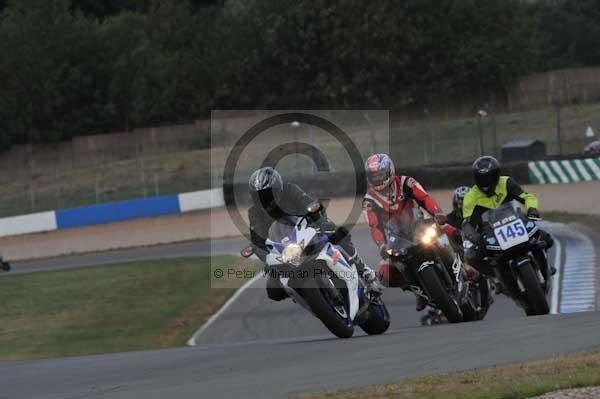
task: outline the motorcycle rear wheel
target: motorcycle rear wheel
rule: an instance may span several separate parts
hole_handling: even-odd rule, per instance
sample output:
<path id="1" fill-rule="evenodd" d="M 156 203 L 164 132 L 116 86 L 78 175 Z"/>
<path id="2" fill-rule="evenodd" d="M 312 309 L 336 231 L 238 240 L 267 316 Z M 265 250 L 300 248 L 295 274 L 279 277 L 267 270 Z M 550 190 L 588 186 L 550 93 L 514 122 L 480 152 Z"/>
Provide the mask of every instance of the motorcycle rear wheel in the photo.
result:
<path id="1" fill-rule="evenodd" d="M 369 314 L 369 318 L 365 322 L 360 325 L 361 329 L 366 333 L 370 335 L 379 335 L 385 333 L 388 329 L 390 325 L 390 318 L 388 310 L 385 304 L 382 302 L 380 303 L 370 303 L 368 310 Z"/>

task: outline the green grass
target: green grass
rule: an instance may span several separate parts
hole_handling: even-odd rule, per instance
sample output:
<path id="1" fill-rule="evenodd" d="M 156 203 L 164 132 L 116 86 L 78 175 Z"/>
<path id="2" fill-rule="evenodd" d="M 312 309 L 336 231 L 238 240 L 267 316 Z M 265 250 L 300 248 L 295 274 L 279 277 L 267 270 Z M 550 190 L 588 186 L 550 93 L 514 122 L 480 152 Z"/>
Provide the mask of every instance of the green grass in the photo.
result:
<path id="1" fill-rule="evenodd" d="M 43 272 L 1 277 L 0 282 L 0 360 L 15 360 L 66 356 L 160 348 L 184 345 L 186 341 L 236 290 L 211 288 L 210 271 L 211 258 L 179 258 L 110 265 L 63 271 Z M 215 257 L 212 264 L 228 265 L 256 270 L 256 264 L 230 257 Z"/>
<path id="2" fill-rule="evenodd" d="M 95 166 L 57 172 L 53 170 L 27 178 L 17 178 L 10 182 L 0 185 L 0 217 L 114 201 L 156 195 L 156 182 L 158 182 L 158 194 L 169 194 L 206 189 L 211 186 L 211 156 L 213 166 L 222 166 L 228 151 L 203 149 L 193 146 L 187 151 L 160 154 L 147 157 L 100 164 Z M 437 139 L 434 161 L 440 163 L 472 161 L 479 154 L 478 143 L 478 125 L 476 117 L 446 120 L 435 114 L 433 121 L 423 120 L 415 122 L 394 121 L 391 127 L 390 140 L 381 132 L 377 139 L 379 152 L 389 149 L 399 167 L 420 165 L 432 161 L 431 132 L 435 131 Z M 546 142 L 549 153 L 556 154 L 558 150 L 555 131 L 555 114 L 553 108 L 497 115 L 496 122 L 499 145 L 515 139 L 539 139 Z M 578 153 L 582 151 L 584 130 L 589 124 L 600 131 L 600 103 L 567 106 L 562 109 L 563 153 Z M 335 170 L 348 170 L 350 160 L 324 136 L 316 136 L 315 145 L 320 149 L 336 148 L 332 151 L 323 151 L 330 157 L 330 161 Z M 251 150 L 247 160 L 238 170 L 241 175 L 249 175 L 251 169 L 259 164 L 269 144 L 267 140 Z M 364 157 L 370 149 L 371 137 L 370 130 L 349 133 Z M 483 119 L 484 151 L 493 152 L 491 117 Z M 286 157 L 281 166 L 285 174 L 299 172 L 294 158 Z M 300 163 L 300 173 L 309 171 L 308 164 L 304 158 Z"/>
<path id="3" fill-rule="evenodd" d="M 521 399 L 533 397 L 558 390 L 600 385 L 600 352 L 593 352 L 559 357 L 547 360 L 464 372 L 455 372 L 405 380 L 398 383 L 303 396 L 303 399 L 434 399 L 440 398 L 449 399 Z"/>
<path id="4" fill-rule="evenodd" d="M 392 126 L 392 143 L 396 157 L 406 164 L 411 165 L 424 164 L 431 156 L 431 132 L 435 132 L 437 139 L 435 162 L 446 163 L 471 160 L 479 156 L 479 131 L 477 117 L 447 120 L 435 120 L 431 122 L 401 126 Z M 512 140 L 538 139 L 546 143 L 548 154 L 558 154 L 558 143 L 556 135 L 556 114 L 553 108 L 506 114 L 497 114 L 496 119 L 496 129 L 499 147 Z M 567 106 L 561 109 L 561 137 L 563 154 L 574 154 L 581 153 L 584 147 L 584 133 L 587 126 L 593 126 L 597 131 L 600 127 L 600 103 Z M 493 129 L 492 118 L 488 116 L 482 120 L 484 140 L 484 152 L 493 153 Z"/>

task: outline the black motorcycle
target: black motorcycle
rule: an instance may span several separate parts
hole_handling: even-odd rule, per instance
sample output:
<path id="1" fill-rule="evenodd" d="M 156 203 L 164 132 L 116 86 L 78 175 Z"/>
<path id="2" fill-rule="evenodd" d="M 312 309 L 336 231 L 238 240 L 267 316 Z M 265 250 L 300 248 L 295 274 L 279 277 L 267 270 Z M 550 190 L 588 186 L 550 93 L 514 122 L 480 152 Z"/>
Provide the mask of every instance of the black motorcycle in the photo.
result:
<path id="1" fill-rule="evenodd" d="M 482 229 L 485 251 L 482 268 L 486 274 L 494 275 L 500 284 L 500 291 L 512 298 L 520 306 L 524 309 L 527 315 L 541 315 L 549 313 L 549 304 L 546 296 L 550 288 L 551 273 L 548 264 L 546 252 L 546 241 L 541 239 L 541 233 L 535 221 L 527 217 L 517 201 L 511 201 L 496 209 L 485 211 L 482 216 Z M 492 270 L 485 271 L 485 267 Z M 473 244 L 467 243 L 466 247 Z"/>
<path id="2" fill-rule="evenodd" d="M 390 260 L 391 264 L 403 274 L 405 285 L 400 288 L 411 291 L 426 300 L 429 305 L 442 311 L 447 320 L 452 323 L 479 320 L 486 314 L 488 302 L 485 295 L 472 295 L 476 292 L 468 280 L 463 268 L 461 258 L 452 248 L 447 237 L 438 225 L 430 220 L 423 219 L 422 213 L 415 214 L 409 212 L 390 222 L 384 229 L 387 241 L 386 255 Z"/>

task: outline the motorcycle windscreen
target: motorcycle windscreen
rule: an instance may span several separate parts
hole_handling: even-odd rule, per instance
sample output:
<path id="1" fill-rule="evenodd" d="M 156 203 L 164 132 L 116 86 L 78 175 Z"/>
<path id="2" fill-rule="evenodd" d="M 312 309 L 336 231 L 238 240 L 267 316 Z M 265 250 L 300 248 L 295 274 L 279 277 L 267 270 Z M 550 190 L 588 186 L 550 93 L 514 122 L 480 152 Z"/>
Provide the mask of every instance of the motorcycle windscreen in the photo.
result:
<path id="1" fill-rule="evenodd" d="M 493 228 L 494 224 L 502 221 L 513 216 L 520 216 L 521 206 L 518 201 L 513 200 L 495 209 L 490 209 L 484 212 L 481 217 L 483 223 L 488 225 L 489 228 Z"/>
<path id="2" fill-rule="evenodd" d="M 299 218 L 291 216 L 287 216 L 276 221 L 270 226 L 268 234 L 268 238 L 272 241 L 280 243 L 284 240 L 283 239 L 291 235 Z"/>
<path id="3" fill-rule="evenodd" d="M 420 227 L 423 222 L 423 213 L 413 207 L 413 209 L 404 210 L 404 211 L 390 219 L 386 224 L 384 230 L 388 244 L 394 244 L 395 247 L 400 248 L 407 248 L 414 245 L 416 232 Z"/>
<path id="4" fill-rule="evenodd" d="M 528 241 L 529 237 L 526 227 L 520 217 L 521 213 L 519 203 L 514 200 L 496 209 L 486 211 L 482 216 L 482 221 L 487 228 L 488 234 L 493 234 L 502 250 L 506 250 Z"/>

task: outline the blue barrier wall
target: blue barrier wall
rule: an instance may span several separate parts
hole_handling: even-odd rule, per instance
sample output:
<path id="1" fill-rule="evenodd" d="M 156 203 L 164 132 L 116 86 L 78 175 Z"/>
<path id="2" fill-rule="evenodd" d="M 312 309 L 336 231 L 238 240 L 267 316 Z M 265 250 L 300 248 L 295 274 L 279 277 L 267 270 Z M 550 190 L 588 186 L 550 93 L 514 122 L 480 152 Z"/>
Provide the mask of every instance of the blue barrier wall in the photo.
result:
<path id="1" fill-rule="evenodd" d="M 219 188 L 208 190 L 142 199 L 117 202 L 71 209 L 44 212 L 28 215 L 23 215 L 4 218 L 0 218 L 0 237 L 52 231 L 57 229 L 61 229 L 114 222 L 133 219 L 204 210 L 224 206 L 223 191 Z"/>
<path id="2" fill-rule="evenodd" d="M 171 195 L 137 200 L 125 201 L 56 211 L 56 222 L 59 229 L 99 224 L 138 218 L 164 215 L 169 214 L 180 213 L 179 199 L 177 195 Z"/>

